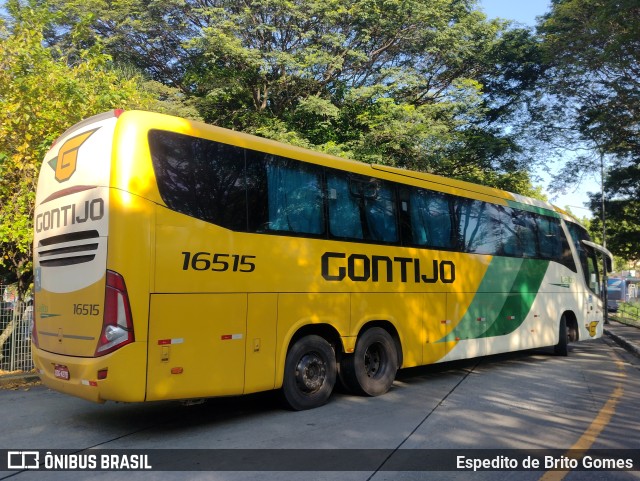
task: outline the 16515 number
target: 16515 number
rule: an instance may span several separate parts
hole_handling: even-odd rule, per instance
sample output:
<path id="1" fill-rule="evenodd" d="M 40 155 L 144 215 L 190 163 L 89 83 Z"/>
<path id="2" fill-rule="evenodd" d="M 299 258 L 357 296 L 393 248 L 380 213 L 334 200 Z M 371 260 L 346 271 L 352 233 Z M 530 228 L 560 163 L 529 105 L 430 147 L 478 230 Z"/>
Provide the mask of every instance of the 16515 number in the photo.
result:
<path id="1" fill-rule="evenodd" d="M 253 261 L 257 257 L 252 255 L 225 254 L 221 253 L 197 252 L 196 253 L 186 252 L 182 252 L 183 257 L 183 270 L 211 271 L 222 272 L 228 271 L 249 273 L 254 271 L 256 266 Z"/>
<path id="2" fill-rule="evenodd" d="M 74 304 L 73 307 L 74 315 L 85 316 L 98 316 L 100 313 L 100 308 L 99 304 Z"/>

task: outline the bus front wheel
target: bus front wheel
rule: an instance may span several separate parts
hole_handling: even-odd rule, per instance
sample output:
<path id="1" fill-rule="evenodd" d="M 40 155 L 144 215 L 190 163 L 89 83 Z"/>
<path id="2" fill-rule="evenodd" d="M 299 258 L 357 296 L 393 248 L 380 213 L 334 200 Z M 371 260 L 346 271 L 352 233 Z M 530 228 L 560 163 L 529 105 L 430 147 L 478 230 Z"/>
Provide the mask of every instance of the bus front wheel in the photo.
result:
<path id="1" fill-rule="evenodd" d="M 315 335 L 308 335 L 297 340 L 289 350 L 286 357 L 282 393 L 286 403 L 292 410 L 305 410 L 321 406 L 327 402 L 333 390 L 336 380 L 337 372 L 335 354 L 331 345 L 322 337 Z"/>
<path id="2" fill-rule="evenodd" d="M 354 355 L 343 358 L 340 368 L 341 381 L 351 392 L 372 396 L 376 396 L 386 393 L 390 388 L 395 378 L 398 368 L 398 355 L 394 340 L 386 330 L 378 327 L 374 327 L 364 332 L 357 340 Z"/>

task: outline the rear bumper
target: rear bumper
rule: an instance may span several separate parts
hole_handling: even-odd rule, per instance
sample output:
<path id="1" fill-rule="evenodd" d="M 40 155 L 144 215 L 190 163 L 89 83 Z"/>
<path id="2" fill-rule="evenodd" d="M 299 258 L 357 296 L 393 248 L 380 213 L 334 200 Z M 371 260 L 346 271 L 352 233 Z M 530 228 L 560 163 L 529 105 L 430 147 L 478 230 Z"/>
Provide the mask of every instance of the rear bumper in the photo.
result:
<path id="1" fill-rule="evenodd" d="M 125 346 L 117 351 L 105 356 L 93 358 L 87 358 L 68 356 L 47 352 L 32 345 L 32 352 L 35 365 L 44 384 L 51 389 L 97 403 L 102 403 L 108 400 L 126 402 L 140 402 L 145 400 L 146 384 L 146 342 L 137 342 Z M 53 373 L 57 365 L 66 366 L 69 372 L 69 380 L 58 379 Z M 98 371 L 107 370 L 107 378 L 98 380 Z"/>

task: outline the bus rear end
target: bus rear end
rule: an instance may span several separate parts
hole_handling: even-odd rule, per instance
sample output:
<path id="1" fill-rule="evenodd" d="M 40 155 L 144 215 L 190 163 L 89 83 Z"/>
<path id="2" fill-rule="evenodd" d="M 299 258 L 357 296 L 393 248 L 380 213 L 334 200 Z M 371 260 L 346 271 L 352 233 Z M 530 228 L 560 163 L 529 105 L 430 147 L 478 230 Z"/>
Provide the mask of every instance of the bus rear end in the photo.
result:
<path id="1" fill-rule="evenodd" d="M 144 401 L 146 354 L 146 344 L 137 342 L 127 285 L 122 273 L 109 269 L 108 262 L 110 230 L 110 207 L 113 202 L 110 184 L 114 133 L 120 112 L 114 111 L 82 121 L 62 135 L 44 158 L 38 183 L 34 224 L 34 297 L 33 358 L 43 382 L 50 388 L 97 402 L 113 399 L 124 401 Z"/>

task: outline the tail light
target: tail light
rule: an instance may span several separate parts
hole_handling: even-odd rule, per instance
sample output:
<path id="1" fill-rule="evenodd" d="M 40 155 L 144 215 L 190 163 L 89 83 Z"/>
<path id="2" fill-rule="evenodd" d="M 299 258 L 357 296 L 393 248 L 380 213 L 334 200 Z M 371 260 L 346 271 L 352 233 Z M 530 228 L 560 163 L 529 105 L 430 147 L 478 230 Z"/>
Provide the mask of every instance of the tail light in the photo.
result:
<path id="1" fill-rule="evenodd" d="M 134 341 L 134 333 L 131 312 L 127 290 L 123 277 L 118 273 L 111 271 L 107 271 L 106 280 L 104 313 L 102 330 L 96 351 L 95 356 L 102 356 L 118 349 Z"/>

